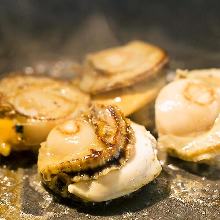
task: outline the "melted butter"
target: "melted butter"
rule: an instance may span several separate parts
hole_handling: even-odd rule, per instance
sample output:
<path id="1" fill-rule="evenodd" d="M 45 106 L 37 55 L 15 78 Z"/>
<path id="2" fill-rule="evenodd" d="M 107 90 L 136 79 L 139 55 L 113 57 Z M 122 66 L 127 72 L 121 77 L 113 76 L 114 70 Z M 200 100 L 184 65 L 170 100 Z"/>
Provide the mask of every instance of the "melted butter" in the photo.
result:
<path id="1" fill-rule="evenodd" d="M 15 123 L 13 120 L 4 118 L 6 119 L 0 119 L 0 154 L 4 156 L 8 156 L 10 154 L 12 146 L 12 145 L 16 144 L 15 145 L 19 143 L 20 138 L 18 134 L 16 132 L 14 128 L 15 124 Z"/>
<path id="2" fill-rule="evenodd" d="M 0 142 L 0 153 L 4 156 L 8 156 L 10 154 L 11 150 L 11 145 L 7 144 L 9 143 L 2 142 L 1 144 Z"/>

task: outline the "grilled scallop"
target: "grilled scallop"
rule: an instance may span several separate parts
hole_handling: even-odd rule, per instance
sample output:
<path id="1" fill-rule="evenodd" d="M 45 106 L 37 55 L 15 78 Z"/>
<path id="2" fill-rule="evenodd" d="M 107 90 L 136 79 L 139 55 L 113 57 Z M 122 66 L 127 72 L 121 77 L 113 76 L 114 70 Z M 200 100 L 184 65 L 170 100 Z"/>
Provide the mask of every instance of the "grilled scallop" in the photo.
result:
<path id="1" fill-rule="evenodd" d="M 166 53 L 158 47 L 139 41 L 134 41 L 123 46 L 105 50 L 88 55 L 85 61 L 82 72 L 82 78 L 80 84 L 80 88 L 92 95 L 92 99 L 95 103 L 111 105 L 117 105 L 123 112 L 127 116 L 150 104 L 155 98 L 159 91 L 165 85 L 165 76 L 163 68 L 168 61 Z"/>
<path id="2" fill-rule="evenodd" d="M 115 89 L 111 91 L 98 94 L 92 96 L 94 103 L 112 105 L 117 105 L 126 116 L 130 115 L 140 109 L 146 106 L 146 105 L 149 106 L 153 100 L 154 100 L 158 93 L 160 89 L 164 86 L 166 81 L 163 77 L 159 78 L 156 76 L 151 78 L 151 80 L 145 80 L 141 82 L 137 83 L 132 86 L 122 88 L 118 89 Z"/>
<path id="3" fill-rule="evenodd" d="M 87 107 L 89 103 L 89 97 L 71 85 L 63 81 L 56 80 L 46 77 L 38 77 L 23 75 L 12 75 L 2 79 L 0 82 L 0 125 L 1 129 L 0 140 L 0 154 L 7 156 L 11 150 L 21 150 L 34 148 L 40 144 L 41 142 L 45 140 L 49 132 L 57 123 L 61 122 L 67 118 L 71 118 L 77 115 Z"/>
<path id="4" fill-rule="evenodd" d="M 216 69 L 212 69 L 208 70 L 180 71 L 179 70 L 177 79 L 163 88 L 160 93 L 156 101 L 156 105 L 155 109 L 157 130 L 159 134 L 159 147 L 174 156 L 189 161 L 198 162 L 213 163 L 220 156 L 220 123 L 219 119 L 220 107 L 220 76 L 220 70 Z"/>
<path id="5" fill-rule="evenodd" d="M 100 202 L 117 198 L 128 194 L 135 191 L 151 181 L 160 173 L 161 167 L 154 152 L 154 147 L 156 146 L 156 142 L 152 135 L 141 126 L 131 122 L 125 118 L 119 109 L 113 106 L 96 105 L 92 105 L 89 111 L 72 120 L 67 121 L 57 126 L 50 132 L 46 141 L 41 146 L 38 159 L 38 170 L 42 178 L 43 183 L 49 187 L 50 189 L 64 197 L 68 197 L 78 199 L 85 201 Z"/>
<path id="6" fill-rule="evenodd" d="M 124 46 L 111 49 L 109 49 L 92 54 L 88 55 L 85 64 L 85 69 L 86 73 L 83 77 L 80 85 L 82 89 L 93 94 L 97 94 L 101 92 L 108 91 L 113 89 L 126 87 L 134 84 L 150 77 L 162 67 L 167 61 L 167 57 L 165 52 L 155 46 L 139 41 L 133 41 Z"/>

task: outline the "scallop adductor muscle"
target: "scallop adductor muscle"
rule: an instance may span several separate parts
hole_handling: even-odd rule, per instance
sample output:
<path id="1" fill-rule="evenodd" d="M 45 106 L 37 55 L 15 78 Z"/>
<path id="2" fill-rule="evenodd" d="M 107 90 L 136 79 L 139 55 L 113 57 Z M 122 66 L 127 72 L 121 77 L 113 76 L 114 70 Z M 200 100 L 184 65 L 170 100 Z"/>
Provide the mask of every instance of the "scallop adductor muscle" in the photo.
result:
<path id="1" fill-rule="evenodd" d="M 56 193 L 64 197 L 76 197 L 84 201 L 99 202 L 111 200 L 131 193 L 135 191 L 151 181 L 161 172 L 161 166 L 155 154 L 156 142 L 154 138 L 144 127 L 134 123 L 125 118 L 118 108 L 114 106 L 93 105 L 88 112 L 83 114 L 74 120 L 68 121 L 54 128 L 50 133 L 45 143 L 43 143 L 40 149 L 38 161 L 38 170 L 44 184 Z"/>

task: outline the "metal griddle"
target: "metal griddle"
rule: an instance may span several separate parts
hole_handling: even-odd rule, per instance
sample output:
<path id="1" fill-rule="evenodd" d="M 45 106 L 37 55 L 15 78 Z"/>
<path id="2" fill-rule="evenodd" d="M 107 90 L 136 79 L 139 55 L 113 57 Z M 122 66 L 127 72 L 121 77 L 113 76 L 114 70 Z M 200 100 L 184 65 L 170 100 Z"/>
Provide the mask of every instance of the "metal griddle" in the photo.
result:
<path id="1" fill-rule="evenodd" d="M 76 1 L 68 0 L 39 1 L 29 0 L 2 0 L 0 8 L 0 73 L 15 70 L 44 61 L 53 61 L 65 59 L 80 61 L 85 54 L 89 52 L 125 43 L 130 40 L 139 39 L 151 42 L 166 49 L 171 58 L 170 67 L 171 72 L 178 68 L 197 68 L 220 67 L 220 4 L 218 0 L 207 1 L 203 0 L 168 1 L 120 0 L 102 1 L 80 0 Z M 163 167 L 163 171 L 157 179 L 137 192 L 127 197 L 115 200 L 109 203 L 83 205 L 74 203 L 68 200 L 63 200 L 51 194 L 41 186 L 37 175 L 36 164 L 36 155 L 30 151 L 17 154 L 13 154 L 8 158 L 0 158 L 0 219 L 79 219 L 113 220 L 118 219 L 160 219 L 164 220 L 181 219 L 220 219 L 220 172 L 217 168 L 193 164 L 170 158 Z"/>

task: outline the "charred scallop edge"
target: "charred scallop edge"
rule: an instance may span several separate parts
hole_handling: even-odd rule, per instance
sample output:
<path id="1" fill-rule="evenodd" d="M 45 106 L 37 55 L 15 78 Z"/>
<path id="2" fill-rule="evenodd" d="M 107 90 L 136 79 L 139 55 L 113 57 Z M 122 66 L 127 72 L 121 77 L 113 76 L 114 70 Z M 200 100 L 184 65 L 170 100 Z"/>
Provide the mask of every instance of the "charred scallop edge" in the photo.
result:
<path id="1" fill-rule="evenodd" d="M 94 175 L 100 175 L 104 170 L 108 169 L 117 169 L 124 165 L 128 159 L 132 154 L 134 146 L 135 140 L 134 133 L 130 125 L 130 121 L 126 119 L 123 115 L 116 107 L 112 106 L 107 106 L 107 108 L 111 108 L 116 113 L 114 119 L 119 115 L 120 119 L 118 120 L 124 120 L 126 128 L 125 130 L 126 132 L 125 140 L 124 144 L 122 148 L 116 145 L 108 145 L 104 142 L 102 142 L 108 146 L 107 147 L 118 149 L 117 154 L 111 154 L 112 158 L 108 159 L 109 155 L 107 150 L 107 156 L 103 155 L 103 151 L 95 152 L 95 154 L 88 155 L 83 157 L 83 158 L 71 160 L 54 165 L 50 166 L 50 165 L 40 171 L 44 183 L 46 183 L 50 181 L 56 177 L 59 173 L 63 173 L 71 175 L 71 178 L 78 176 L 84 176 L 95 179 Z M 104 107 L 104 105 L 99 105 L 97 106 Z M 77 168 L 75 172 L 71 171 Z M 119 135 L 121 130 L 118 130 Z M 117 125 L 121 123 L 117 122 Z M 94 170 L 94 172 L 91 171 Z"/>
<path id="2" fill-rule="evenodd" d="M 115 169 L 117 169 L 121 167 L 120 160 L 125 156 L 125 152 L 123 150 L 119 155 L 119 157 L 118 158 L 114 158 L 110 161 L 109 161 L 102 167 L 97 167 L 94 169 L 90 169 L 80 172 L 61 172 L 52 176 L 50 181 L 46 181 L 42 173 L 40 173 L 42 180 L 43 184 L 45 184 L 48 188 L 52 190 L 56 193 L 64 197 L 71 197 L 72 199 L 72 194 L 68 192 L 68 185 L 73 183 L 72 178 L 75 176 L 80 176 L 85 178 L 86 180 L 91 178 L 95 175 L 99 175 L 103 170 L 110 168 L 110 169 L 115 167 Z M 66 182 L 62 181 L 61 180 L 63 176 L 65 176 Z M 61 185 L 60 182 L 62 182 L 62 188 L 60 185 Z"/>

